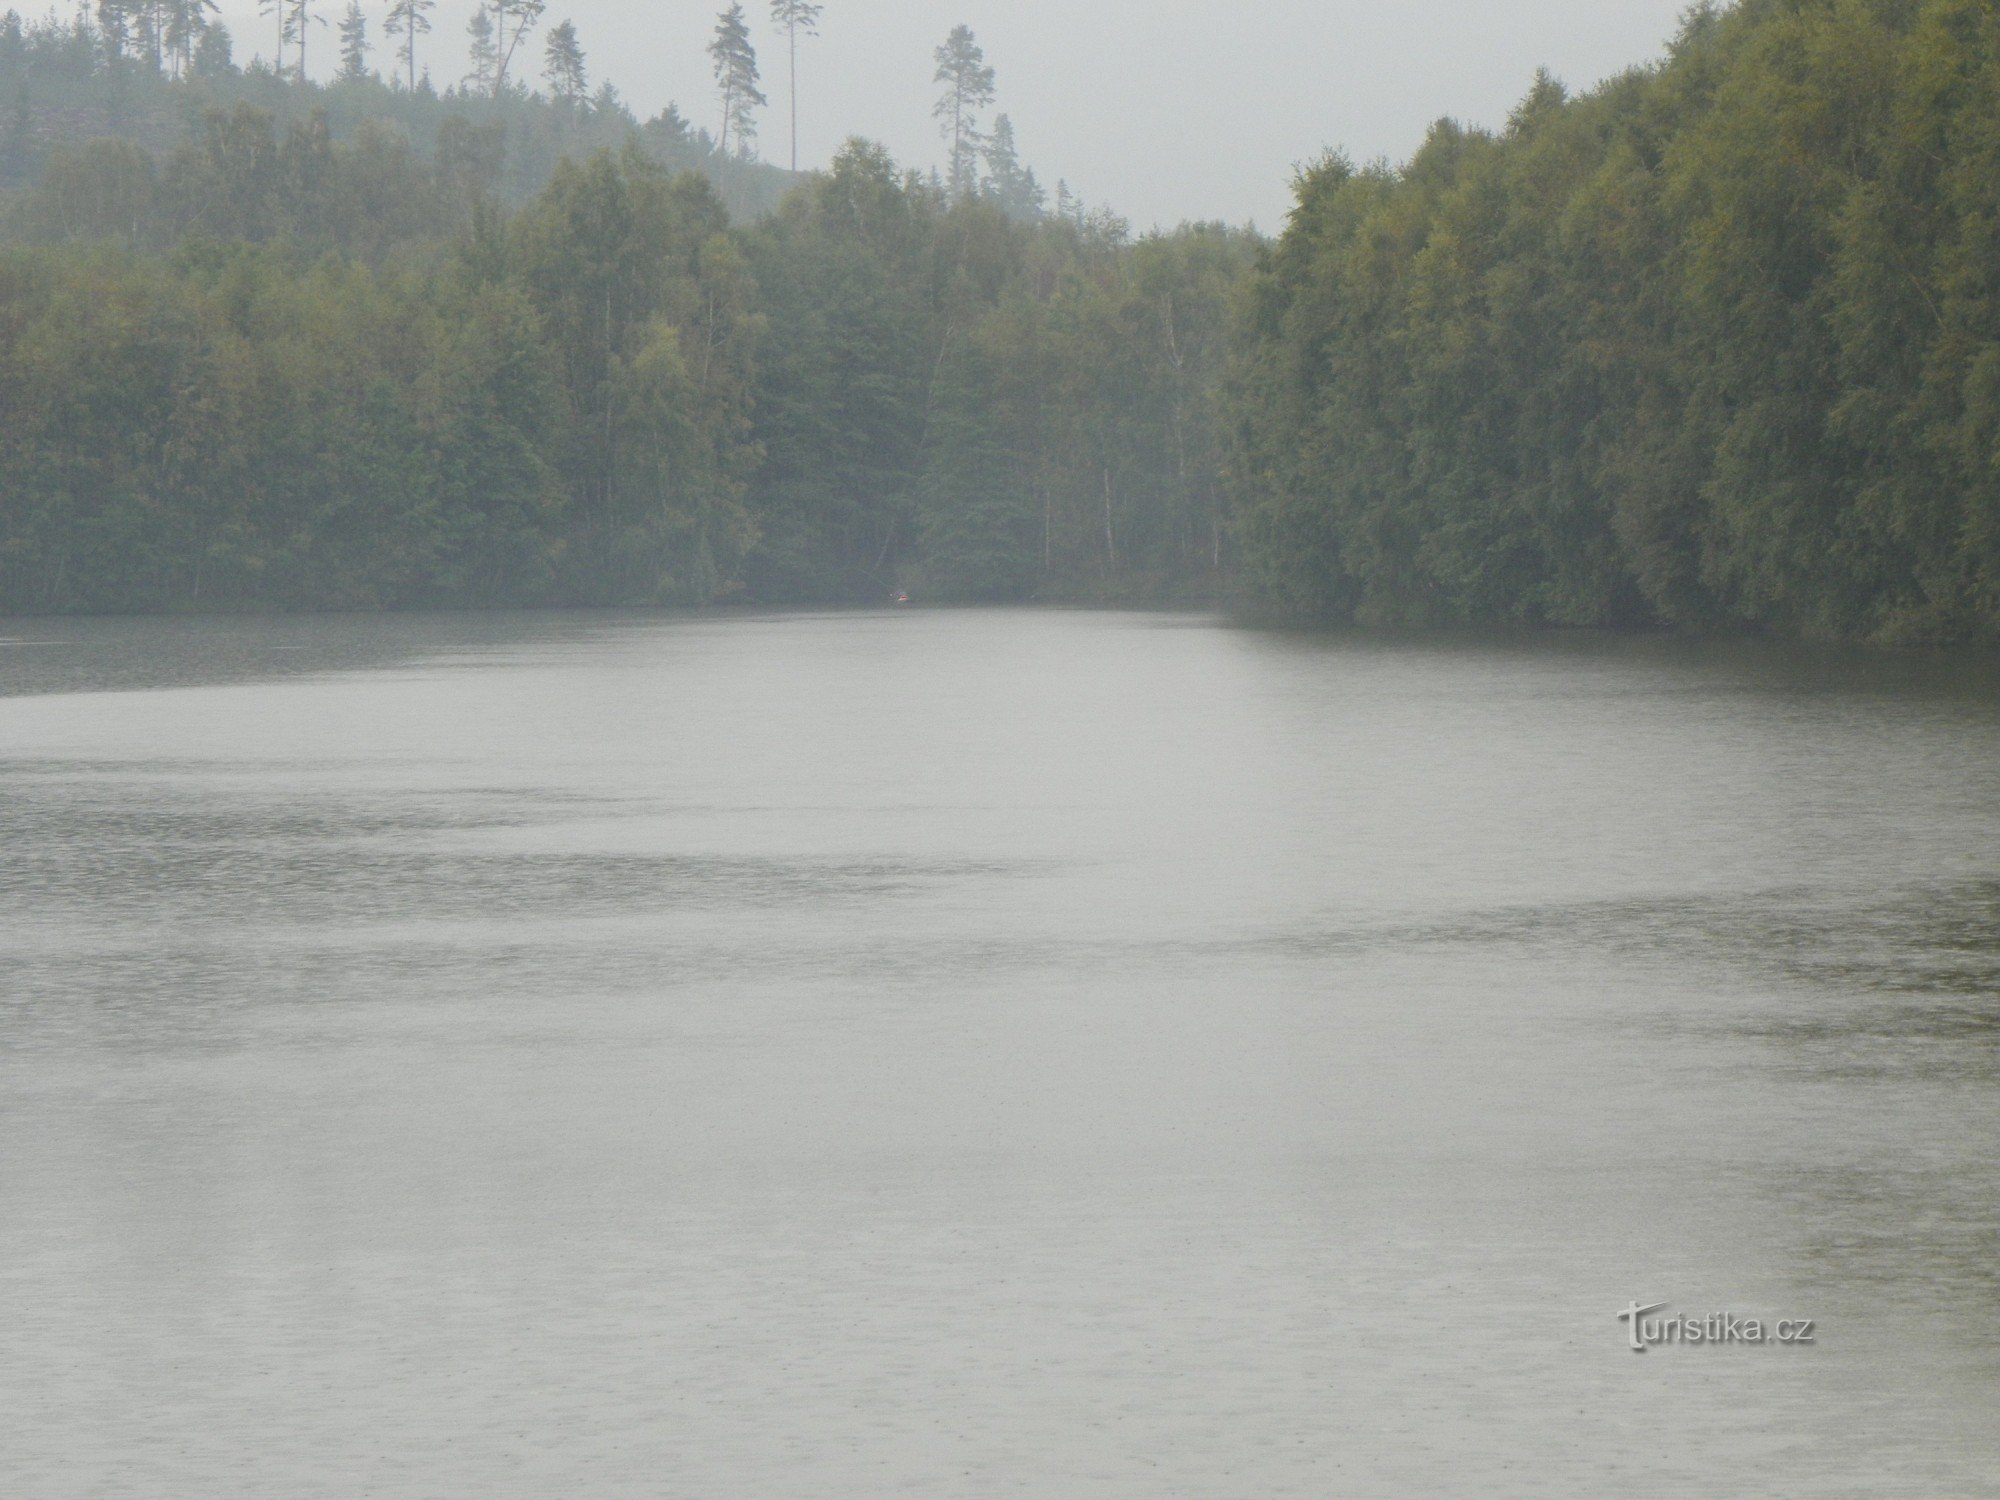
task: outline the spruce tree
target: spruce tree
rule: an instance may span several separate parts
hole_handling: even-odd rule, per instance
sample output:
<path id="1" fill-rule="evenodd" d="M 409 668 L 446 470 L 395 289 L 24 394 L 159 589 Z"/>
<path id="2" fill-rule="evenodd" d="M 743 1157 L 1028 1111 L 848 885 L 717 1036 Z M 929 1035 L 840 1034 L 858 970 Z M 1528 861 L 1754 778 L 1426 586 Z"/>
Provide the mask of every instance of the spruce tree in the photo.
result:
<path id="1" fill-rule="evenodd" d="M 1010 217 L 1031 221 L 1043 217 L 1047 196 L 1032 171 L 1020 164 L 1014 129 L 1010 117 L 1003 114 L 996 117 L 991 135 L 984 149 L 988 194 Z"/>
<path id="2" fill-rule="evenodd" d="M 193 76 L 206 79 L 224 78 L 235 72 L 233 57 L 233 40 L 227 27 L 218 21 L 204 26 L 195 41 L 189 67 Z"/>
<path id="3" fill-rule="evenodd" d="M 481 4 L 475 10 L 467 25 L 469 69 L 464 81 L 467 90 L 489 95 L 495 91 L 497 74 L 498 52 L 493 18 L 487 5 Z"/>
<path id="4" fill-rule="evenodd" d="M 366 35 L 366 19 L 358 0 L 351 0 L 337 28 L 341 49 L 341 63 L 337 77 L 339 81 L 352 82 L 365 80 L 369 75 L 367 60 L 369 45 Z"/>

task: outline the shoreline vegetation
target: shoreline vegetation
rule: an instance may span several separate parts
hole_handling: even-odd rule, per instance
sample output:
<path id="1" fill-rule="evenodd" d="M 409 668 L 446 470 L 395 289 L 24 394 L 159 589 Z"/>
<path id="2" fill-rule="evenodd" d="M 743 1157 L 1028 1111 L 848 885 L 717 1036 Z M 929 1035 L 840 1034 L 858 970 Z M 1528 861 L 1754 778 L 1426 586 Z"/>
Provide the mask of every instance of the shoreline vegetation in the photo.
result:
<path id="1" fill-rule="evenodd" d="M 1661 65 L 1630 72 L 1575 100 L 1544 75 L 1497 135 L 1442 122 L 1400 171 L 1327 159 L 1301 176 L 1292 225 L 1251 281 L 1231 402 L 1242 542 L 1252 590 L 1294 615 L 1378 624 L 1504 623 L 1732 630 L 1896 643 L 1991 641 L 2000 633 L 2000 12 L 1977 0 L 1748 0 L 1732 10 L 1694 9 Z"/>
<path id="2" fill-rule="evenodd" d="M 382 72 L 369 67 L 365 10 L 349 7 L 339 78 L 234 58 L 222 28 L 123 0 L 88 19 L 0 24 L 0 615 L 500 608 L 996 602 L 1234 608 L 1253 619 L 1375 628 L 1612 628 L 1930 644 L 2000 639 L 2000 18 L 1982 0 L 1761 0 L 1691 10 L 1665 58 L 1574 98 L 1545 74 L 1497 132 L 1442 121 L 1402 168 L 1330 156 L 1299 174 L 1295 212 L 1277 241 L 1213 223 L 1138 236 L 1025 166 L 975 37 L 960 26 L 936 51 L 945 171 L 915 172 L 855 139 L 823 171 L 791 174 L 756 159 L 758 65 L 740 7 L 724 13 L 713 48 L 723 110 L 713 135 L 671 108 L 644 122 L 589 76 L 574 26 L 550 27 L 540 88 L 474 46 L 475 76 L 440 90 L 417 67 L 419 4 Z"/>

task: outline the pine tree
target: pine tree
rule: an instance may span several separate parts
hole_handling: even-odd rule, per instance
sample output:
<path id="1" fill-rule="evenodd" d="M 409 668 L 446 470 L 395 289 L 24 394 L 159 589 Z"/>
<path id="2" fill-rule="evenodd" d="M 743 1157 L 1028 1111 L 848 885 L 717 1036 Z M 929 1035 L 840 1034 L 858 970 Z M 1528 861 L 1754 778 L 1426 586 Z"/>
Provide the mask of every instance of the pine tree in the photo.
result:
<path id="1" fill-rule="evenodd" d="M 741 1 L 720 14 L 708 51 L 722 99 L 723 113 L 720 147 L 723 157 L 729 156 L 731 137 L 735 136 L 737 156 L 748 158 L 756 133 L 755 110 L 768 102 L 758 88 L 759 70 Z"/>
<path id="2" fill-rule="evenodd" d="M 540 19 L 546 8 L 545 0 L 492 0 L 495 25 L 495 60 L 493 88 L 496 95 L 504 89 L 513 57 L 526 35 Z"/>
<path id="3" fill-rule="evenodd" d="M 992 103 L 995 97 L 995 74 L 969 27 L 960 23 L 934 53 L 937 66 L 934 81 L 946 86 L 933 111 L 951 151 L 946 181 L 954 201 L 969 198 L 977 192 L 981 141 L 977 112 Z"/>
<path id="4" fill-rule="evenodd" d="M 469 70 L 463 83 L 468 90 L 482 94 L 493 94 L 496 86 L 498 55 L 493 16 L 487 4 L 479 4 L 467 24 Z"/>
<path id="5" fill-rule="evenodd" d="M 571 109 L 582 103 L 588 94 L 585 60 L 573 22 L 566 20 L 550 30 L 546 40 L 544 78 L 548 85 L 551 98 L 559 105 Z"/>
<path id="6" fill-rule="evenodd" d="M 809 36 L 817 35 L 817 25 L 824 6 L 805 0 L 771 0 L 771 14 L 773 21 L 785 30 L 789 51 L 789 102 L 791 147 L 791 169 L 795 174 L 798 169 L 798 110 L 797 67 L 798 39 L 801 34 Z"/>
<path id="7" fill-rule="evenodd" d="M 1058 180 L 1054 214 L 1057 219 L 1074 225 L 1080 229 L 1084 227 L 1087 216 L 1085 205 L 1081 197 L 1071 192 L 1066 180 Z"/>
<path id="8" fill-rule="evenodd" d="M 316 24 L 323 27 L 327 24 L 324 18 L 313 13 L 313 9 L 319 0 L 279 0 L 283 9 L 285 37 L 295 44 L 298 55 L 293 74 L 300 83 L 308 81 L 307 64 L 307 35 L 312 25 Z"/>
<path id="9" fill-rule="evenodd" d="M 127 42 L 153 73 L 161 72 L 166 54 L 165 35 L 168 22 L 168 8 L 175 0 L 122 0 L 121 6 L 127 30 Z"/>
<path id="10" fill-rule="evenodd" d="M 209 25 L 207 13 L 220 11 L 215 0 L 165 0 L 163 43 L 175 77 L 179 77 L 189 70 L 196 48 Z"/>
<path id="11" fill-rule="evenodd" d="M 435 8 L 436 0 L 393 0 L 385 21 L 385 30 L 389 36 L 402 38 L 397 54 L 404 64 L 410 90 L 414 95 L 418 90 L 416 51 L 418 35 L 429 33 L 433 28 L 428 13 Z"/>
<path id="12" fill-rule="evenodd" d="M 358 0 L 350 0 L 338 27 L 341 50 L 341 62 L 337 77 L 340 81 L 352 82 L 365 80 L 369 75 L 367 56 L 370 49 L 366 34 L 366 19 Z"/>
<path id="13" fill-rule="evenodd" d="M 277 46 L 274 62 L 275 71 L 282 77 L 286 70 L 285 59 L 291 34 L 290 11 L 290 0 L 258 0 L 258 9 L 260 14 L 272 16 L 277 24 Z"/>
<path id="14" fill-rule="evenodd" d="M 142 13 L 145 18 L 148 62 L 154 72 L 163 71 L 172 56 L 170 34 L 174 27 L 175 11 L 180 10 L 184 15 L 183 26 L 189 28 L 187 39 L 191 49 L 193 18 L 186 13 L 195 8 L 195 0 L 141 0 Z"/>

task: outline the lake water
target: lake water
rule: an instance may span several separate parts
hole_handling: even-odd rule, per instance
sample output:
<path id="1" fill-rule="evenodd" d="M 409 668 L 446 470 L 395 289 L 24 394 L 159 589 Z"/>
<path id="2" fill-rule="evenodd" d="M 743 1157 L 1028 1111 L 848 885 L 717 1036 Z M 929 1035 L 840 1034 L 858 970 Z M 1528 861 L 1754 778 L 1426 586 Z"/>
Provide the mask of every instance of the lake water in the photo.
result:
<path id="1" fill-rule="evenodd" d="M 1993 1496 L 2000 1472 L 2000 672 L 1987 662 L 1651 640 L 1406 641 L 1278 636 L 1179 615 L 912 611 L 729 619 L 559 614 L 212 622 L 0 621 L 0 1494 L 56 1497 L 782 1497 Z M 1618 1311 L 1638 1301 L 1681 1314 L 1815 1320 L 1814 1343 L 1630 1347 Z"/>

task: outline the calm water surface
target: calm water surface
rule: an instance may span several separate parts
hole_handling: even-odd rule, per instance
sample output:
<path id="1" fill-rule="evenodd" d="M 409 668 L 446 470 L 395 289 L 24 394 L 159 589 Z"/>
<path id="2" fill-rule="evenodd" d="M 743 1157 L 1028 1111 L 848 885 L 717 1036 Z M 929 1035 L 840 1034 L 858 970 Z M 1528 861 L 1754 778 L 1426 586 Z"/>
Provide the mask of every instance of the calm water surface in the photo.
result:
<path id="1" fill-rule="evenodd" d="M 0 1494 L 43 1497 L 749 1497 L 1992 1496 L 2000 1460 L 2000 675 L 1984 664 L 1661 642 L 1408 643 L 1273 637 L 1184 616 L 910 612 L 717 620 L 570 615 L 237 622 L 0 622 Z M 1636 1299 L 1676 1311 L 1817 1319 L 1815 1346 L 1628 1349 L 1616 1312 Z"/>

